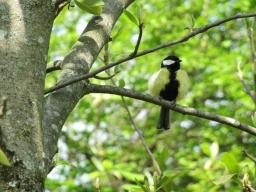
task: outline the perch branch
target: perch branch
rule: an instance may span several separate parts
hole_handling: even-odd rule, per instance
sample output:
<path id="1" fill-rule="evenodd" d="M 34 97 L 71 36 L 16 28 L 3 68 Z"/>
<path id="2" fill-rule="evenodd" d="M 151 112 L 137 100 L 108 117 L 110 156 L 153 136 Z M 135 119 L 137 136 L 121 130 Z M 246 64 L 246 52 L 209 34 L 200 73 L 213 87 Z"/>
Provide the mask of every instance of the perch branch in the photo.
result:
<path id="1" fill-rule="evenodd" d="M 119 95 L 145 101 L 148 102 L 158 105 L 170 108 L 172 110 L 180 113 L 184 115 L 189 115 L 198 117 L 218 122 L 222 124 L 225 124 L 229 126 L 246 132 L 252 135 L 256 136 L 256 128 L 243 123 L 239 121 L 232 118 L 214 114 L 192 108 L 176 105 L 175 103 L 164 100 L 160 98 L 154 97 L 148 94 L 142 93 L 127 89 L 123 88 L 104 85 L 100 85 L 88 84 L 88 92 L 91 93 L 103 93 Z"/>

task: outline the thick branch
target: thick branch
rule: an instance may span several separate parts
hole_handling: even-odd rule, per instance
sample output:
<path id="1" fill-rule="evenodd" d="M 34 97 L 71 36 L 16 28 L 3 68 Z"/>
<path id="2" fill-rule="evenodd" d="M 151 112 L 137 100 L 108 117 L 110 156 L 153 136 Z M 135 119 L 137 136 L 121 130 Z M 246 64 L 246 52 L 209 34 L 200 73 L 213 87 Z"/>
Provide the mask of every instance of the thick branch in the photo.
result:
<path id="1" fill-rule="evenodd" d="M 166 43 L 160 45 L 143 51 L 139 52 L 135 55 L 132 54 L 115 62 L 111 63 L 107 65 L 97 69 L 94 71 L 77 77 L 72 79 L 72 80 L 59 84 L 53 87 L 46 90 L 45 94 L 52 92 L 59 89 L 77 82 L 83 80 L 93 77 L 99 73 L 106 70 L 111 68 L 117 65 L 137 57 L 145 55 L 156 51 L 170 46 L 184 42 L 195 36 L 208 30 L 212 28 L 220 25 L 229 21 L 239 19 L 241 18 L 254 17 L 256 16 L 256 13 L 252 13 L 248 14 L 238 14 L 234 16 L 206 25 L 196 29 L 183 37 L 177 40 L 176 40 Z"/>
<path id="2" fill-rule="evenodd" d="M 104 0 L 105 4 L 103 8 L 103 13 L 99 16 L 94 16 L 90 21 L 75 44 L 67 55 L 66 55 L 61 63 L 61 72 L 58 81 L 59 84 L 69 81 L 75 77 L 89 72 L 90 69 L 104 45 L 110 40 L 111 32 L 113 27 L 125 8 L 131 4 L 134 0 Z M 43 126 L 44 135 L 45 161 L 46 167 L 50 168 L 52 158 L 57 150 L 57 143 L 61 129 L 66 119 L 77 103 L 87 92 L 86 89 L 86 81 L 83 81 L 54 92 L 48 95 L 45 100 L 44 111 L 44 118 L 42 122 Z"/>
<path id="3" fill-rule="evenodd" d="M 124 88 L 102 85 L 97 85 L 92 84 L 88 85 L 88 92 L 91 93 L 106 93 L 111 94 L 120 95 L 136 99 L 141 100 L 159 105 L 170 108 L 172 110 L 180 113 L 184 115 L 190 115 L 210 120 L 218 122 L 222 124 L 225 124 L 237 129 L 244 131 L 251 134 L 252 135 L 256 136 L 256 128 L 245 124 L 232 118 L 214 114 L 207 112 L 206 112 L 192 108 L 180 106 L 181 105 L 177 105 L 172 102 L 167 101 L 160 98 L 154 97 L 150 95 L 144 93 L 140 93 L 132 90 L 124 89 Z"/>

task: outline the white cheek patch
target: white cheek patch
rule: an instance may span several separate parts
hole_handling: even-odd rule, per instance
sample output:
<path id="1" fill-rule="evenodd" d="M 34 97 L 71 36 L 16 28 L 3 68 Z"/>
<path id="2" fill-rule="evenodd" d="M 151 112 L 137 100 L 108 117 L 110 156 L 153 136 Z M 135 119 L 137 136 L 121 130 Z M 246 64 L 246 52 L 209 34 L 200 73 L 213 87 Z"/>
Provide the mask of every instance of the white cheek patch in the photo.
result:
<path id="1" fill-rule="evenodd" d="M 164 60 L 163 63 L 163 65 L 168 66 L 176 62 L 173 60 Z"/>

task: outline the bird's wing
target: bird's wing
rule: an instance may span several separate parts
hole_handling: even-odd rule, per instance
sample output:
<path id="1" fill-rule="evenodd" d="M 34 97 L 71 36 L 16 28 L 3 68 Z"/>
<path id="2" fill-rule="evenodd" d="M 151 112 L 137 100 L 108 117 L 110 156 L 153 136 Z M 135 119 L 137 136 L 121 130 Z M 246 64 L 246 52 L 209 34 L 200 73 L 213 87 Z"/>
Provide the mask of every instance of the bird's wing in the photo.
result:
<path id="1" fill-rule="evenodd" d="M 176 100 L 180 100 L 180 99 L 184 98 L 188 91 L 189 87 L 189 81 L 188 76 L 186 72 L 182 70 L 178 70 L 176 74 L 177 74 L 176 77 L 176 78 L 179 82 L 180 86 L 179 85 L 178 95 Z"/>

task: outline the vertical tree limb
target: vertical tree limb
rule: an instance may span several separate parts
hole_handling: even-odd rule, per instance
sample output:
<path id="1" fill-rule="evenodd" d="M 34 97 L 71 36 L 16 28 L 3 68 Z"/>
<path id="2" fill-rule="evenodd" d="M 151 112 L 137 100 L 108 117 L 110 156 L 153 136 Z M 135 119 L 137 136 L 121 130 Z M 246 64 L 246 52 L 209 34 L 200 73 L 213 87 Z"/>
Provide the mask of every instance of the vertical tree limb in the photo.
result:
<path id="1" fill-rule="evenodd" d="M 77 76 L 88 73 L 102 48 L 110 39 L 111 35 L 111 31 L 113 27 L 125 8 L 131 4 L 134 0 L 106 0 L 103 9 L 103 13 L 99 16 L 94 16 L 90 21 L 85 29 L 80 36 L 78 40 L 68 54 L 66 55 L 61 64 L 61 72 L 58 80 L 58 84 L 64 83 Z M 57 144 L 61 129 L 66 119 L 77 103 L 87 92 L 86 87 L 88 81 L 80 81 L 82 82 L 61 89 L 52 93 L 45 98 L 44 117 L 43 121 L 44 141 L 46 158 L 45 161 L 46 167 L 50 168 L 52 158 L 57 150 Z"/>

